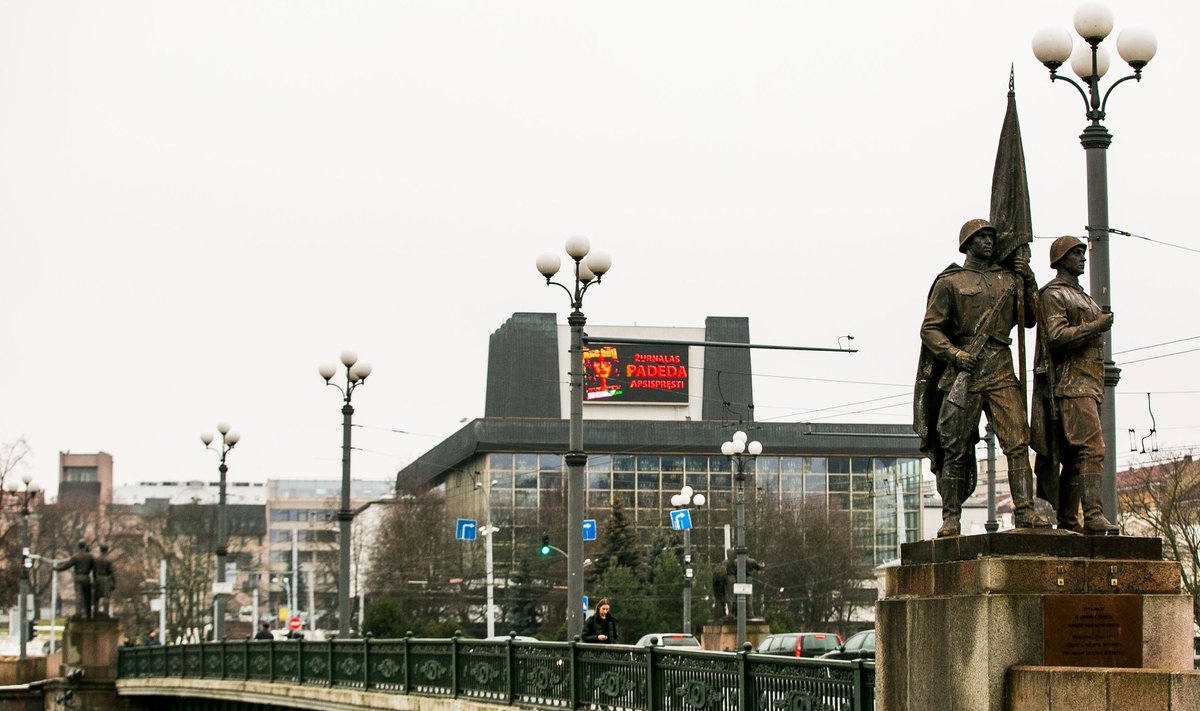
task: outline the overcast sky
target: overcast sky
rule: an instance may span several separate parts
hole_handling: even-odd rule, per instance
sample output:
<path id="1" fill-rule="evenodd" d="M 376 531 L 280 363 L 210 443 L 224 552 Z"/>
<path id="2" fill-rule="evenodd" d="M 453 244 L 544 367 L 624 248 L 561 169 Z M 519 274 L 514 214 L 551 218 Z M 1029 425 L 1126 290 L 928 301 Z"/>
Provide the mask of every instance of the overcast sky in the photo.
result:
<path id="1" fill-rule="evenodd" d="M 1013 63 L 1037 236 L 1082 235 L 1086 221 L 1083 102 L 1072 87 L 1051 81 L 1030 50 L 1030 36 L 1045 25 L 1070 28 L 1077 2 L 402 2 L 151 2 L 0 2 L 0 443 L 26 437 L 33 450 L 27 471 L 53 488 L 59 451 L 112 453 L 118 482 L 215 478 L 216 458 L 197 437 L 227 419 L 243 436 L 229 460 L 231 480 L 340 476 L 340 397 L 317 376 L 317 365 L 353 348 L 375 371 L 355 397 L 355 476 L 385 478 L 483 411 L 488 336 L 515 311 L 567 312 L 566 295 L 545 286 L 532 264 L 576 233 L 613 254 L 613 270 L 584 303 L 590 323 L 701 327 L 707 315 L 748 316 L 754 342 L 832 347 L 852 333 L 857 355 L 755 351 L 757 416 L 774 420 L 908 423 L 925 296 L 933 275 L 955 260 L 958 226 L 987 212 L 994 157 Z M 1117 400 L 1119 466 L 1132 462 L 1126 430 L 1149 433 L 1149 391 L 1162 449 L 1200 446 L 1200 319 L 1197 315 L 1197 142 L 1186 137 L 1200 100 L 1192 88 L 1200 67 L 1198 4 L 1125 0 L 1111 4 L 1118 28 L 1144 24 L 1157 32 L 1160 50 L 1141 82 L 1118 86 L 1109 104 L 1111 225 L 1151 239 L 1115 238 L 1111 249 L 1116 359 L 1123 372 Z M 1049 238 L 1034 243 L 1034 268 L 1045 283 Z M 1108 82 L 1129 72 L 1115 55 Z"/>

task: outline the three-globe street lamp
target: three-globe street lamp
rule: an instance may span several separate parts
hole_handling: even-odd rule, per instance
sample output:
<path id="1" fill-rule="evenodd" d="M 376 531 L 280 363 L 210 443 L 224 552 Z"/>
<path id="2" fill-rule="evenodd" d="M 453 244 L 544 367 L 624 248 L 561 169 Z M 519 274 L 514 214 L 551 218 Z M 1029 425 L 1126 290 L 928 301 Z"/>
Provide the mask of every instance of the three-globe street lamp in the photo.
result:
<path id="1" fill-rule="evenodd" d="M 352 395 L 355 389 L 365 383 L 372 370 L 370 365 L 359 360 L 353 351 L 344 351 L 339 358 L 346 370 L 345 388 L 330 381 L 338 371 L 334 364 L 322 364 L 318 371 L 328 386 L 336 387 L 343 396 L 344 404 L 342 408 L 343 422 L 342 484 L 341 489 L 340 507 L 337 513 L 339 526 L 338 637 L 347 638 L 350 632 L 350 547 L 354 512 L 350 509 L 351 483 L 351 435 L 353 408 L 351 404 Z"/>
<path id="2" fill-rule="evenodd" d="M 29 504 L 42 490 L 40 486 L 32 481 L 31 475 L 25 473 L 21 478 L 24 489 L 15 481 L 10 481 L 4 486 L 10 495 L 17 496 L 21 504 L 22 528 L 22 561 L 19 577 L 19 602 L 18 609 L 19 645 L 18 658 L 22 660 L 26 658 L 27 644 L 30 640 L 29 630 L 30 596 L 30 577 L 33 559 L 30 549 L 31 544 L 28 518 L 30 513 Z"/>
<path id="3" fill-rule="evenodd" d="M 1099 82 L 1110 67 L 1108 49 L 1100 45 L 1113 29 L 1113 14 L 1108 8 L 1098 3 L 1090 2 L 1080 6 L 1074 16 L 1074 27 L 1085 42 L 1072 50 L 1072 38 L 1065 29 L 1054 27 L 1041 30 L 1033 37 L 1032 46 L 1035 57 L 1049 69 L 1051 81 L 1062 80 L 1074 86 L 1084 100 L 1086 117 L 1090 122 L 1080 137 L 1086 153 L 1086 171 L 1088 206 L 1089 275 L 1091 295 L 1105 311 L 1112 311 L 1109 257 L 1109 227 L 1106 152 L 1113 138 L 1103 124 L 1109 96 L 1116 86 L 1131 79 L 1140 82 L 1142 70 L 1157 52 L 1157 42 L 1152 32 L 1141 27 L 1128 27 L 1121 32 L 1116 41 L 1118 54 L 1133 68 L 1133 73 L 1115 81 L 1102 94 Z M 1102 497 L 1105 516 L 1110 520 L 1116 520 L 1115 389 L 1121 373 L 1112 360 L 1112 335 L 1103 342 L 1105 393 L 1101 406 L 1101 421 L 1104 439 L 1107 444 L 1102 482 Z M 1057 74 L 1058 68 L 1068 61 L 1086 88 L 1073 80 Z"/>
<path id="4" fill-rule="evenodd" d="M 228 551 L 228 533 L 226 504 L 227 474 L 228 468 L 226 462 L 227 455 L 240 440 L 240 433 L 233 431 L 228 423 L 222 422 L 217 425 L 217 431 L 222 436 L 218 447 L 211 446 L 215 439 L 213 434 L 209 432 L 202 433 L 200 438 L 206 449 L 212 450 L 218 453 L 220 459 L 219 468 L 219 490 L 217 524 L 216 567 L 216 584 L 214 588 L 214 640 L 223 640 L 225 631 L 226 559 Z"/>
<path id="5" fill-rule="evenodd" d="M 742 431 L 736 431 L 731 440 L 721 444 L 721 452 L 728 457 L 733 468 L 735 483 L 736 534 L 735 549 L 737 570 L 735 590 L 736 599 L 737 635 L 736 643 L 739 650 L 746 642 L 747 588 L 746 572 L 747 554 L 745 539 L 745 472 L 747 464 L 754 461 L 763 450 L 762 444 L 757 441 L 747 442 L 747 434 Z"/>
<path id="6" fill-rule="evenodd" d="M 694 572 L 692 568 L 690 526 L 683 529 L 684 543 L 684 575 L 682 599 L 683 603 L 683 634 L 692 634 L 692 590 L 694 579 Z M 691 486 L 684 485 L 678 494 L 672 495 L 671 504 L 677 509 L 683 508 L 702 507 L 706 502 L 706 497 L 700 493 L 695 493 Z"/>
<path id="7" fill-rule="evenodd" d="M 569 297 L 572 310 L 568 318 L 571 335 L 570 356 L 570 411 L 568 451 L 564 458 L 567 465 L 567 556 L 568 560 L 567 613 L 567 628 L 568 640 L 582 634 L 583 620 L 583 527 L 586 454 L 583 450 L 582 430 L 583 376 L 583 329 L 586 319 L 581 309 L 585 292 L 593 285 L 598 284 L 611 267 L 611 257 L 603 251 L 590 252 L 589 239 L 577 236 L 566 240 L 565 251 L 574 263 L 574 267 L 565 284 L 551 280 L 561 268 L 561 258 L 554 254 L 541 254 L 536 261 L 537 270 L 545 277 L 547 285 L 556 285 L 563 289 Z"/>

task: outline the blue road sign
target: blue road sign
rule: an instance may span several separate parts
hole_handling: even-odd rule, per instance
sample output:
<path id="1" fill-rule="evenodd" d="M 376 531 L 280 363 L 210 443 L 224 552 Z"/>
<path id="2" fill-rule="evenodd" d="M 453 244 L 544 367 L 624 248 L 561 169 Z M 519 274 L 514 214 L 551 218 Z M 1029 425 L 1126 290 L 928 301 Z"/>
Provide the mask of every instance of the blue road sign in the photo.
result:
<path id="1" fill-rule="evenodd" d="M 692 524 L 690 516 L 690 510 L 685 509 L 674 510 L 670 513 L 670 517 L 673 530 L 687 530 L 692 528 Z"/>
<path id="2" fill-rule="evenodd" d="M 597 537 L 597 529 L 596 520 L 592 519 L 588 519 L 583 521 L 582 527 L 583 525 L 582 533 L 584 541 L 594 541 Z"/>
<path id="3" fill-rule="evenodd" d="M 456 523 L 456 539 L 461 540 L 472 541 L 476 539 L 476 535 L 477 525 L 475 520 L 471 519 L 465 519 L 459 518 Z"/>
<path id="4" fill-rule="evenodd" d="M 582 599 L 583 603 L 583 610 L 585 613 L 588 611 L 589 601 L 588 596 L 584 595 Z"/>

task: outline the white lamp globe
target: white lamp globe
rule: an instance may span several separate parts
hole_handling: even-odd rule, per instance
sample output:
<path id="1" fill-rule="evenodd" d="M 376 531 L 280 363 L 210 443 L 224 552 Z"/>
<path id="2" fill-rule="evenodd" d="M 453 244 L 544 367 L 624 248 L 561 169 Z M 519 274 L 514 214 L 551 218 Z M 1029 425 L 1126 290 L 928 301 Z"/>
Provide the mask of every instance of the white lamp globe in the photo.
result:
<path id="1" fill-rule="evenodd" d="M 5 488 L 9 493 L 14 493 L 18 490 L 19 484 L 15 480 L 11 480 L 5 483 Z"/>
<path id="2" fill-rule="evenodd" d="M 336 367 L 332 364 L 327 363 L 319 366 L 319 373 L 322 378 L 327 381 L 333 378 L 336 373 Z"/>
<path id="3" fill-rule="evenodd" d="M 357 361 L 357 354 L 353 351 L 348 350 L 341 352 L 340 359 L 343 365 L 347 368 L 351 368 Z"/>
<path id="4" fill-rule="evenodd" d="M 693 498 L 693 504 L 696 506 L 703 506 L 706 501 L 706 497 L 702 494 L 696 494 Z"/>
<path id="5" fill-rule="evenodd" d="M 237 444 L 240 440 L 240 432 L 232 431 L 224 436 L 224 441 L 227 446 L 232 447 Z"/>
<path id="6" fill-rule="evenodd" d="M 536 262 L 537 269 L 542 275 L 548 279 L 557 274 L 561 267 L 561 259 L 557 254 L 549 253 L 543 253 L 537 257 Z"/>
<path id="7" fill-rule="evenodd" d="M 1077 33 L 1086 40 L 1102 40 L 1110 34 L 1113 28 L 1114 20 L 1112 11 L 1104 4 L 1097 2 L 1087 2 L 1079 6 L 1074 15 L 1073 22 Z"/>
<path id="8" fill-rule="evenodd" d="M 224 422 L 220 422 L 217 426 L 217 430 L 221 435 L 225 435 L 230 431 L 231 427 L 230 423 Z"/>
<path id="9" fill-rule="evenodd" d="M 748 440 L 747 434 L 743 431 L 736 431 L 732 438 L 735 441 L 740 441 L 744 443 Z"/>
<path id="10" fill-rule="evenodd" d="M 372 373 L 372 368 L 369 363 L 360 361 L 361 362 L 356 363 L 351 370 L 353 376 L 360 380 L 364 380 Z"/>
<path id="11" fill-rule="evenodd" d="M 1129 27 L 1122 30 L 1117 39 L 1117 50 L 1122 59 L 1135 68 L 1139 68 L 1149 62 L 1155 56 L 1157 49 L 1157 41 L 1153 32 L 1143 27 Z"/>
<path id="12" fill-rule="evenodd" d="M 734 444 L 732 441 L 726 441 L 721 446 L 721 452 L 726 456 L 731 456 L 735 453 Z"/>
<path id="13" fill-rule="evenodd" d="M 590 242 L 587 237 L 581 236 L 573 236 L 566 241 L 565 250 L 572 259 L 580 260 L 587 255 L 590 249 Z"/>
<path id="14" fill-rule="evenodd" d="M 694 493 L 694 489 L 690 486 L 686 485 L 680 489 L 680 494 L 683 498 L 685 502 L 691 499 Z"/>
<path id="15" fill-rule="evenodd" d="M 27 488 L 29 493 L 33 495 L 36 495 L 42 491 L 42 487 L 38 483 L 34 482 L 35 483 L 29 483 Z"/>
<path id="16" fill-rule="evenodd" d="M 214 436 L 211 432 L 206 432 L 199 435 L 202 442 L 206 447 L 210 445 L 214 441 Z"/>
<path id="17" fill-rule="evenodd" d="M 580 282 L 586 283 L 590 282 L 595 278 L 595 274 L 590 270 L 585 262 L 579 262 L 577 265 L 577 277 Z"/>
<path id="18" fill-rule="evenodd" d="M 679 507 L 685 505 L 685 499 L 680 494 L 676 494 L 671 497 L 671 505 L 674 507 Z"/>
<path id="19" fill-rule="evenodd" d="M 1090 46 L 1086 44 L 1080 44 L 1073 52 L 1070 59 L 1071 70 L 1084 81 L 1091 79 L 1093 73 L 1092 64 L 1092 51 Z M 1098 47 L 1096 54 L 1096 78 L 1102 78 L 1107 72 L 1110 65 L 1110 59 L 1106 47 Z"/>
<path id="20" fill-rule="evenodd" d="M 1072 39 L 1068 31 L 1060 27 L 1048 27 L 1037 32 L 1034 36 L 1032 42 L 1032 49 L 1038 61 L 1044 64 L 1053 64 L 1059 67 L 1069 59 L 1072 48 Z"/>
<path id="21" fill-rule="evenodd" d="M 753 456 L 757 456 L 761 454 L 763 450 L 763 447 L 761 443 L 757 441 L 751 441 L 748 445 L 748 450 L 749 454 Z"/>
<path id="22" fill-rule="evenodd" d="M 596 250 L 587 257 L 586 263 L 589 270 L 596 275 L 601 277 L 610 270 L 612 263 L 612 258 L 608 253 L 600 250 Z"/>
<path id="23" fill-rule="evenodd" d="M 739 454 L 745 451 L 746 447 L 746 442 L 743 440 L 738 440 L 736 439 L 732 441 L 733 449 L 734 453 Z"/>

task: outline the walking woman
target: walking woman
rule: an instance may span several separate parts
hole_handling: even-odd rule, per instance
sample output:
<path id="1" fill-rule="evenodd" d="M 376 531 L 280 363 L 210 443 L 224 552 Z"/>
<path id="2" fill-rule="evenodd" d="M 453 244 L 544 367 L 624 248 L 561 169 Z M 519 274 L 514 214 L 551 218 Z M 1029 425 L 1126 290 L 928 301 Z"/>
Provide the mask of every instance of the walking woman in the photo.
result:
<path id="1" fill-rule="evenodd" d="M 586 620 L 581 638 L 583 642 L 606 644 L 615 644 L 620 642 L 615 618 L 611 614 L 611 606 L 608 598 L 603 598 L 598 603 L 597 612 Z"/>

